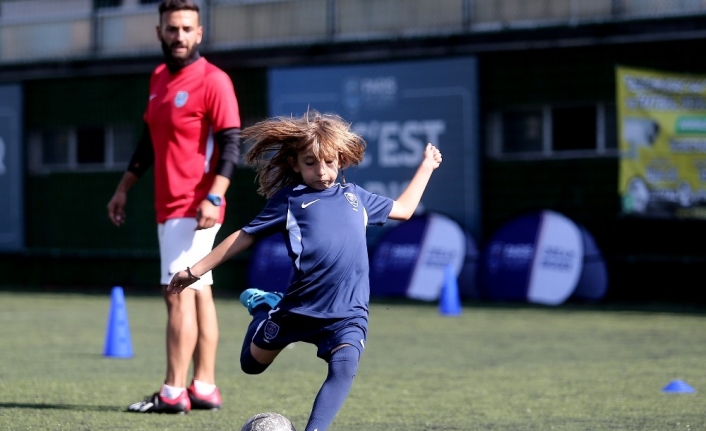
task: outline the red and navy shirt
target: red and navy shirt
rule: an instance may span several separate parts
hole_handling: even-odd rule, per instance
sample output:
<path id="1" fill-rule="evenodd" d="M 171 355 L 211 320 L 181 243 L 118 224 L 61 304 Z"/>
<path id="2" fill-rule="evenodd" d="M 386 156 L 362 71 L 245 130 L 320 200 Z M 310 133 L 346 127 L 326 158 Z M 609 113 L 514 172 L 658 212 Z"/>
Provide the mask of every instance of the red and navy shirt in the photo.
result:
<path id="1" fill-rule="evenodd" d="M 143 118 L 149 128 L 154 151 L 155 204 L 158 223 L 164 223 L 168 218 L 195 217 L 197 208 L 207 195 L 213 182 L 219 155 L 217 146 L 213 143 L 213 134 L 223 129 L 240 127 L 239 109 L 232 82 L 226 73 L 210 63 L 203 57 L 175 73 L 170 73 L 165 64 L 158 66 L 151 75 L 149 99 Z M 223 222 L 226 207 L 223 203 L 219 223 Z"/>

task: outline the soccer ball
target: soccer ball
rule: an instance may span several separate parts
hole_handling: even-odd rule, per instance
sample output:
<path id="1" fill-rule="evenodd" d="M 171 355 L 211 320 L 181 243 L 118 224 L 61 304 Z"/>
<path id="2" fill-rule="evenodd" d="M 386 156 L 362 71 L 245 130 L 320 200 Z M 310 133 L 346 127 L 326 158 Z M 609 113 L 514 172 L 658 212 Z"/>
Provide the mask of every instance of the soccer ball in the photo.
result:
<path id="1" fill-rule="evenodd" d="M 291 422 L 285 417 L 277 413 L 271 412 L 266 412 L 257 414 L 250 418 L 242 427 L 241 431 L 296 431 Z"/>

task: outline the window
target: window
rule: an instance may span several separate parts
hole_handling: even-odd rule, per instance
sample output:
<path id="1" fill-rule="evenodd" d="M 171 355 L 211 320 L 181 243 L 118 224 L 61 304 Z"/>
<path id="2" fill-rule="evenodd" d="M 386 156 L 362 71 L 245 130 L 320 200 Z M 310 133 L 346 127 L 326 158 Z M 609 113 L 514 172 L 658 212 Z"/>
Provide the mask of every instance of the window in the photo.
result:
<path id="1" fill-rule="evenodd" d="M 563 107 L 551 108 L 551 122 L 552 150 L 557 151 L 586 150 L 596 149 L 596 137 L 597 133 L 596 122 L 596 106 L 573 106 L 571 107 Z"/>
<path id="2" fill-rule="evenodd" d="M 100 8 L 117 7 L 122 5 L 122 0 L 93 0 L 94 8 L 96 9 Z"/>
<path id="3" fill-rule="evenodd" d="M 77 151 L 76 149 L 77 162 L 79 165 L 94 164 L 102 163 L 105 159 L 105 130 L 101 127 L 89 127 L 87 128 L 81 128 L 76 130 L 76 141 Z"/>
<path id="4" fill-rule="evenodd" d="M 502 113 L 502 122 L 503 150 L 508 153 L 535 152 L 540 152 L 542 149 L 542 127 L 543 116 L 541 110 L 509 110 Z"/>
<path id="5" fill-rule="evenodd" d="M 146 5 L 157 4 L 162 0 L 93 0 L 94 9 L 107 8 L 126 7 L 130 7 L 138 5 Z"/>
<path id="6" fill-rule="evenodd" d="M 29 172 L 33 174 L 41 174 L 60 171 L 89 171 L 122 170 L 126 168 L 135 146 L 131 127 L 122 125 L 110 125 L 107 126 L 71 127 L 31 131 L 29 135 L 28 156 Z"/>
<path id="7" fill-rule="evenodd" d="M 491 112 L 488 117 L 488 153 L 491 157 L 500 158 L 576 157 L 607 155 L 617 155 L 617 133 L 615 104 L 598 104 L 532 106 L 528 107 L 511 107 Z"/>

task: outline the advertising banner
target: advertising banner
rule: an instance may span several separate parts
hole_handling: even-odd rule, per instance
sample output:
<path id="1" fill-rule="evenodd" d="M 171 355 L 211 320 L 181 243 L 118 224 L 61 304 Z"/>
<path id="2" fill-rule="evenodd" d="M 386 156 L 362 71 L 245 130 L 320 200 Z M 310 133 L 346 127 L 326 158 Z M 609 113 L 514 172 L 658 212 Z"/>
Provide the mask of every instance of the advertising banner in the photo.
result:
<path id="1" fill-rule="evenodd" d="M 370 275 L 371 296 L 384 297 L 404 297 L 427 301 L 438 300 L 444 280 L 444 269 L 450 268 L 458 280 L 459 294 L 465 298 L 476 298 L 476 269 L 478 253 L 474 240 L 456 222 L 440 214 L 433 213 L 414 217 L 387 230 L 371 254 Z M 281 233 L 277 233 L 256 241 L 248 266 L 248 287 L 254 287 L 267 291 L 285 292 L 295 271 Z"/>
<path id="2" fill-rule="evenodd" d="M 570 298 L 593 301 L 602 299 L 607 291 L 607 274 L 604 260 L 591 235 L 582 227 L 560 213 L 546 210 L 519 217 L 507 223 L 494 233 L 483 252 L 479 273 L 480 287 L 487 299 L 500 301 L 527 302 L 549 305 L 558 305 Z"/>
<path id="3" fill-rule="evenodd" d="M 473 298 L 476 290 L 476 268 L 478 252 L 474 241 L 456 222 L 440 214 L 433 213 L 415 217 L 390 229 L 379 242 L 371 254 L 370 277 L 371 295 L 383 297 L 404 297 L 426 301 L 433 301 L 439 299 L 444 280 L 445 270 L 449 268 L 458 281 L 459 294 L 465 298 Z"/>
<path id="4" fill-rule="evenodd" d="M 623 213 L 649 217 L 706 219 L 706 77 L 618 67 L 616 71 L 617 108 L 620 157 L 619 192 L 622 200 Z"/>
<path id="5" fill-rule="evenodd" d="M 247 274 L 248 287 L 252 287 L 271 292 L 285 292 L 290 284 L 291 279 L 294 274 L 294 266 L 292 260 L 288 255 L 288 251 L 281 233 L 276 233 L 258 240 L 253 247 L 251 257 L 248 261 Z"/>
<path id="6" fill-rule="evenodd" d="M 20 85 L 1 85 L 0 90 L 0 200 L 3 204 L 4 210 L 0 212 L 0 251 L 20 251 L 24 246 L 24 236 L 23 165 L 22 126 L 23 122 L 22 113 L 22 90 Z"/>
<path id="7" fill-rule="evenodd" d="M 416 171 L 427 143 L 434 143 L 443 153 L 443 166 L 435 172 L 422 199 L 419 211 L 440 211 L 455 219 L 474 235 L 480 235 L 479 149 L 478 124 L 477 63 L 474 57 L 451 59 L 307 67 L 275 68 L 270 71 L 269 82 L 270 116 L 299 116 L 311 109 L 326 113 L 336 113 L 351 123 L 353 130 L 364 138 L 367 143 L 365 159 L 359 166 L 350 168 L 343 172 L 347 181 L 354 182 L 371 192 L 394 198 L 400 195 Z M 369 235 L 383 230 L 368 229 Z"/>

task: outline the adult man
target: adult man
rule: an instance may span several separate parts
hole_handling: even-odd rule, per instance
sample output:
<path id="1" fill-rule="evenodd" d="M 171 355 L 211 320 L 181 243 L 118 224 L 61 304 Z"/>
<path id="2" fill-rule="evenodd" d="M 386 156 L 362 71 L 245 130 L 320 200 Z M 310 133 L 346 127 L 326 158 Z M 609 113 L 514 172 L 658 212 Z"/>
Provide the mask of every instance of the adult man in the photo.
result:
<path id="1" fill-rule="evenodd" d="M 128 167 L 108 205 L 108 216 L 117 227 L 124 223 L 127 192 L 150 166 L 154 165 L 156 210 L 161 264 L 161 282 L 168 313 L 167 336 L 167 372 L 161 390 L 144 400 L 130 405 L 127 411 L 147 413 L 188 413 L 192 408 L 217 409 L 221 407 L 221 395 L 215 384 L 215 363 L 218 338 L 218 325 L 211 287 L 212 273 L 203 274 L 185 295 L 166 294 L 166 288 L 175 272 L 198 261 L 210 251 L 225 214 L 224 196 L 239 156 L 240 117 L 232 82 L 226 74 L 200 56 L 198 49 L 204 31 L 199 20 L 199 7 L 191 0 L 163 0 L 159 6 L 160 23 L 156 30 L 166 61 L 157 67 L 151 75 L 149 98 L 144 115 L 145 129 Z M 186 389 L 188 369 L 193 357 L 194 364 L 192 384 Z"/>

